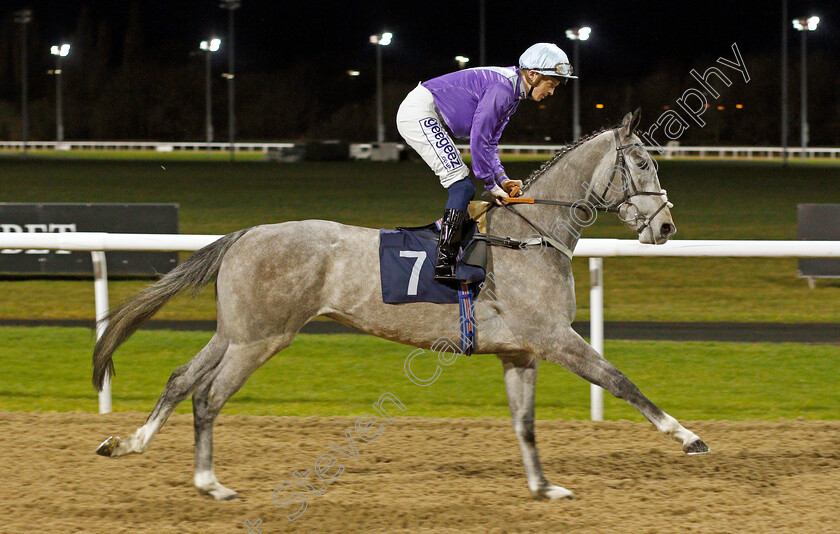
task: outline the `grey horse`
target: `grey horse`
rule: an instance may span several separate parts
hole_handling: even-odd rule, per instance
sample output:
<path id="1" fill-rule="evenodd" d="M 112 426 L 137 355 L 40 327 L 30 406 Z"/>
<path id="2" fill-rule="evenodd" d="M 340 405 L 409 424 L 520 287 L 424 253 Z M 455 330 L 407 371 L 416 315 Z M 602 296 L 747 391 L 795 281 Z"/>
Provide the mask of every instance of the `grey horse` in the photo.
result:
<path id="1" fill-rule="evenodd" d="M 221 485 L 214 473 L 212 447 L 214 421 L 227 400 L 271 357 L 290 345 L 303 326 L 317 316 L 325 316 L 382 338 L 426 349 L 460 336 L 458 305 L 426 303 L 384 304 L 380 290 L 379 235 L 376 229 L 348 226 L 324 220 L 307 220 L 260 226 L 231 233 L 202 249 L 149 287 L 110 313 L 107 328 L 94 349 L 93 383 L 98 390 L 113 372 L 113 351 L 174 296 L 185 289 L 199 290 L 216 279 L 217 331 L 205 347 L 187 363 L 175 370 L 145 424 L 125 439 L 113 436 L 101 444 L 96 453 L 112 457 L 144 452 L 176 406 L 192 393 L 195 431 L 195 485 L 198 491 L 221 501 L 238 497 L 236 492 Z M 486 213 L 487 234 L 517 238 L 520 248 L 491 247 L 483 294 L 495 296 L 477 307 L 476 354 L 496 353 L 501 360 L 513 425 L 522 453 L 528 487 L 536 499 L 571 498 L 571 491 L 546 481 L 537 452 L 534 428 L 534 397 L 539 360 L 556 363 L 629 403 L 688 454 L 708 452 L 707 444 L 652 402 L 624 375 L 571 328 L 576 306 L 570 255 L 583 228 L 592 222 L 598 211 L 613 211 L 639 235 L 640 243 L 664 243 L 676 230 L 653 163 L 634 133 L 640 113 L 628 113 L 616 128 L 591 134 L 555 156 L 527 179 L 523 188 L 528 198 L 544 200 L 544 204 L 495 206 Z"/>

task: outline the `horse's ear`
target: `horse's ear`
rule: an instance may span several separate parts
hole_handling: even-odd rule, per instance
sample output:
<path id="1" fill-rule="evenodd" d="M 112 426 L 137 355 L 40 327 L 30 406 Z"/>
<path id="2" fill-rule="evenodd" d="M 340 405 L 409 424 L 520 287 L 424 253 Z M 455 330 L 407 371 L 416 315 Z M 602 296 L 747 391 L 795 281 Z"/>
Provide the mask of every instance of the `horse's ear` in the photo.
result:
<path id="1" fill-rule="evenodd" d="M 623 137 L 627 137 L 632 134 L 633 134 L 637 127 L 639 126 L 641 117 L 641 108 L 636 108 L 636 110 L 631 113 L 626 114 L 622 121 L 621 128 L 621 132 Z"/>

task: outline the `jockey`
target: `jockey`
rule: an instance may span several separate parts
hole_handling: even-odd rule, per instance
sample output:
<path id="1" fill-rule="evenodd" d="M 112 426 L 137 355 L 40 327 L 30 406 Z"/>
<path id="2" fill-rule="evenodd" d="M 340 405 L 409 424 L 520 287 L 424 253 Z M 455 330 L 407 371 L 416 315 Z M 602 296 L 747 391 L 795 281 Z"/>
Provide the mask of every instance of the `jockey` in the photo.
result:
<path id="1" fill-rule="evenodd" d="M 396 117 L 398 130 L 407 143 L 414 148 L 440 179 L 441 185 L 448 190 L 448 199 L 443 217 L 435 265 L 435 280 L 450 281 L 455 279 L 455 262 L 464 223 L 469 219 L 467 208 L 475 193 L 475 189 L 469 177 L 469 170 L 463 162 L 451 138 L 469 138 L 473 172 L 495 199 L 515 194 L 523 182 L 509 179 L 498 156 L 498 143 L 504 128 L 522 100 L 540 101 L 553 94 L 555 88 L 575 76 L 566 54 L 553 43 L 538 43 L 527 49 L 519 59 L 519 67 L 480 67 L 457 71 L 421 83 L 409 93 L 400 106 Z"/>

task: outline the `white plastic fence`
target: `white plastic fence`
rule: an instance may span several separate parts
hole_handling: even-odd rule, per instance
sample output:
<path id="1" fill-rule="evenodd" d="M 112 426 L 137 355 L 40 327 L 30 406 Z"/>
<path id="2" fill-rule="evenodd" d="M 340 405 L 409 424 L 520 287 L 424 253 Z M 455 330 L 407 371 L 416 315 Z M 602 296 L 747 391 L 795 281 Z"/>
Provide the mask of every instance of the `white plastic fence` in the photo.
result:
<path id="1" fill-rule="evenodd" d="M 592 346 L 603 355 L 603 257 L 634 256 L 684 257 L 743 257 L 840 258 L 840 241 L 699 240 L 673 240 L 661 245 L 644 245 L 635 240 L 603 239 L 581 239 L 575 249 L 575 256 L 590 258 L 591 287 L 590 310 L 590 337 Z M 96 317 L 98 321 L 106 316 L 109 307 L 105 251 L 195 251 L 222 237 L 218 235 L 162 234 L 78 233 L 0 233 L 0 248 L 90 251 L 93 259 Z M 603 393 L 600 387 L 591 385 L 591 419 L 598 421 L 603 420 Z M 99 413 L 111 412 L 111 397 L 110 380 L 106 380 L 106 385 L 99 397 Z M 104 324 L 99 323 L 97 338 L 101 335 Z"/>
<path id="2" fill-rule="evenodd" d="M 132 141 L 29 141 L 26 146 L 31 150 L 138 150 L 164 152 L 198 152 L 210 150 L 216 152 L 227 151 L 231 148 L 229 143 Z M 744 157 L 749 159 L 756 158 L 781 158 L 783 153 L 782 147 L 754 146 L 668 146 L 656 147 L 648 146 L 647 149 L 666 158 L 676 157 L 723 158 Z M 516 145 L 508 144 L 498 146 L 500 154 L 538 154 L 551 155 L 562 149 L 565 145 L 520 144 Z M 234 144 L 234 151 L 239 152 L 266 152 L 294 147 L 295 143 L 263 142 L 241 142 Z M 806 158 L 840 159 L 840 148 L 828 147 L 805 148 Z M 23 151 L 23 141 L 0 141 L 0 150 Z M 372 143 L 360 143 L 351 145 L 351 154 L 369 154 Z M 789 158 L 801 158 L 803 154 L 802 147 L 788 147 L 787 152 Z M 464 154 L 469 154 L 469 145 L 455 145 Z"/>
<path id="3" fill-rule="evenodd" d="M 64 151 L 81 150 L 101 150 L 105 151 L 124 150 L 135 150 L 165 152 L 182 151 L 193 152 L 208 151 L 228 151 L 231 143 L 215 142 L 211 143 L 201 142 L 177 142 L 179 143 L 146 141 L 28 141 L 26 145 L 28 150 L 60 150 Z M 266 152 L 270 149 L 294 148 L 294 143 L 241 143 L 234 143 L 235 152 Z M 0 149 L 22 151 L 24 147 L 22 141 L 0 141 Z"/>

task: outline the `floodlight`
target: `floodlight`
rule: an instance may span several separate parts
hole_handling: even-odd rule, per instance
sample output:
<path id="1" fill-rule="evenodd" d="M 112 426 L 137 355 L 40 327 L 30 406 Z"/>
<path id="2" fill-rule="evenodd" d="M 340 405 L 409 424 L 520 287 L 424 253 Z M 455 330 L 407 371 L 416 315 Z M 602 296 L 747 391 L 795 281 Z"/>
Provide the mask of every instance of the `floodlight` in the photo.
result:
<path id="1" fill-rule="evenodd" d="M 56 45 L 52 46 L 50 50 L 52 55 L 60 56 L 61 57 L 65 57 L 69 54 L 70 48 L 70 44 L 63 44 L 59 46 Z"/>
<path id="2" fill-rule="evenodd" d="M 566 30 L 566 37 L 571 40 L 575 41 L 579 40 L 583 41 L 587 40 L 590 36 L 592 31 L 590 27 L 583 27 L 579 28 L 572 28 Z"/>
<path id="3" fill-rule="evenodd" d="M 382 46 L 386 46 L 390 44 L 393 37 L 393 33 L 386 32 L 380 35 L 371 35 L 369 41 L 373 44 L 377 44 Z"/>
<path id="4" fill-rule="evenodd" d="M 816 16 L 805 18 L 806 17 L 795 19 L 792 22 L 793 26 L 796 30 L 803 31 L 815 31 L 820 21 L 820 18 Z"/>

